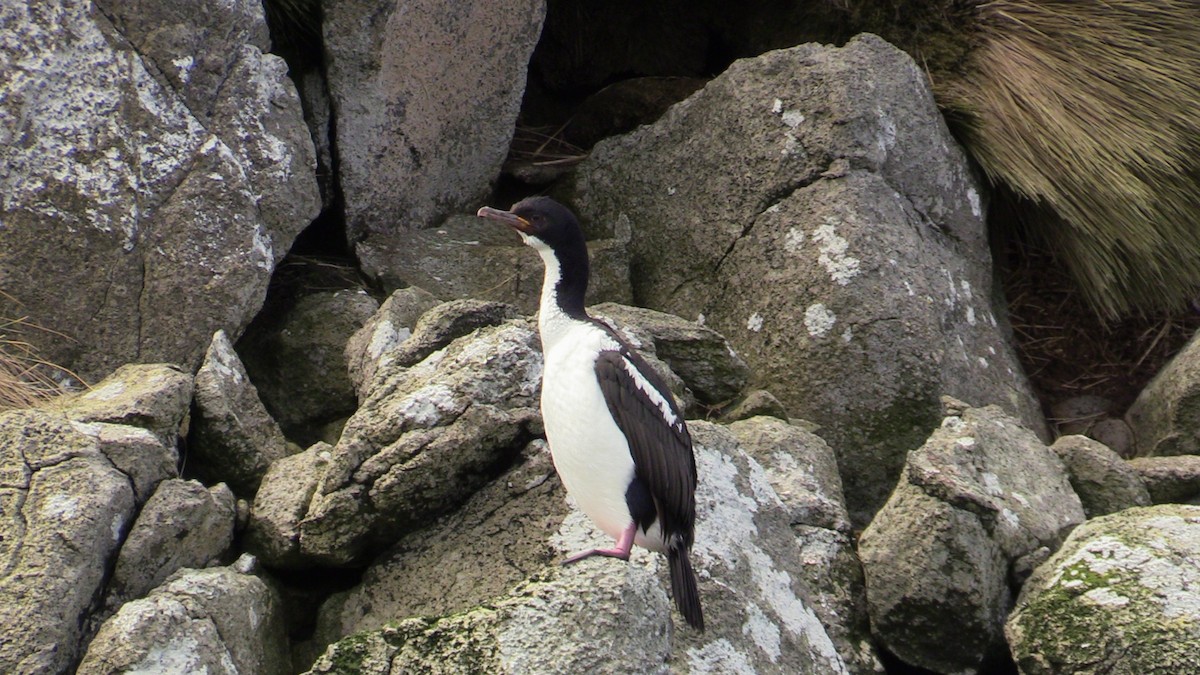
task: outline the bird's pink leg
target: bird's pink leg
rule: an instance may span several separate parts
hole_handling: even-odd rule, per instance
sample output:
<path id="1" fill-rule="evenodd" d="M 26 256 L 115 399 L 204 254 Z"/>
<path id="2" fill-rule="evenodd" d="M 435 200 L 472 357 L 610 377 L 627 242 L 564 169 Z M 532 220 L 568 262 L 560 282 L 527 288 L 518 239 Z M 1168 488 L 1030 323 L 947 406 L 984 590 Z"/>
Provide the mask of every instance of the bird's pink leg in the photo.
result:
<path id="1" fill-rule="evenodd" d="M 570 564 L 595 555 L 618 558 L 622 560 L 628 560 L 633 543 L 637 527 L 636 522 L 633 522 L 626 528 L 617 542 L 615 547 L 610 549 L 594 549 L 586 551 L 573 555 L 562 562 L 562 565 Z"/>

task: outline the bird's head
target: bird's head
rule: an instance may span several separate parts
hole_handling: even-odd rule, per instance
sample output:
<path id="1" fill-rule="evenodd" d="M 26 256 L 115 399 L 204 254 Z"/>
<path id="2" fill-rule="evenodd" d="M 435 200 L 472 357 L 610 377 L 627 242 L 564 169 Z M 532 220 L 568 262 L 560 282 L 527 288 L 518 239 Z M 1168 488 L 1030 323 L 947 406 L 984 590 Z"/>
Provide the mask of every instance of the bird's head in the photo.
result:
<path id="1" fill-rule="evenodd" d="M 516 203 L 511 210 L 506 211 L 485 206 L 477 211 L 478 216 L 498 221 L 506 224 L 522 235 L 525 243 L 535 247 L 541 244 L 558 251 L 571 247 L 584 245 L 582 232 L 575 216 L 569 209 L 549 197 L 537 196 L 524 199 Z"/>

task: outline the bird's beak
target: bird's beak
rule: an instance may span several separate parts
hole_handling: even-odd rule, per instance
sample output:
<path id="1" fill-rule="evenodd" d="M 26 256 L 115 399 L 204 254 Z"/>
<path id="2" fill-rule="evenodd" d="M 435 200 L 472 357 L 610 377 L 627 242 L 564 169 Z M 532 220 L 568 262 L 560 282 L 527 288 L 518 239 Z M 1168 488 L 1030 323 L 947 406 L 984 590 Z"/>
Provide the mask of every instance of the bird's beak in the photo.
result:
<path id="1" fill-rule="evenodd" d="M 499 221 L 524 234 L 532 234 L 532 226 L 529 221 L 511 212 L 484 206 L 478 210 L 477 216 Z"/>

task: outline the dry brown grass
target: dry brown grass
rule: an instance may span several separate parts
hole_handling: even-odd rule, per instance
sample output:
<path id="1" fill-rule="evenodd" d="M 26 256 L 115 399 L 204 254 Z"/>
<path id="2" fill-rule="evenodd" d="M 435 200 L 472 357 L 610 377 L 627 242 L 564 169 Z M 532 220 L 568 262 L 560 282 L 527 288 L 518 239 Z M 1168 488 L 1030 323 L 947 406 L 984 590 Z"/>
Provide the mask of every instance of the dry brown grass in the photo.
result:
<path id="1" fill-rule="evenodd" d="M 33 407 L 50 399 L 63 392 L 62 387 L 50 376 L 51 372 L 64 370 L 38 358 L 36 349 L 21 337 L 31 330 L 44 330 L 30 324 L 23 318 L 13 319 L 0 319 L 0 412 L 11 409 Z"/>
<path id="2" fill-rule="evenodd" d="M 939 103 L 964 121 L 965 143 L 989 176 L 1057 215 L 1036 223 L 1036 233 L 1069 269 L 1088 305 L 1109 319 L 1133 313 L 1150 314 L 1184 306 L 1200 289 L 1200 43 L 1200 3 L 1196 0 L 995 0 L 977 5 L 977 45 L 960 77 L 934 77 Z"/>

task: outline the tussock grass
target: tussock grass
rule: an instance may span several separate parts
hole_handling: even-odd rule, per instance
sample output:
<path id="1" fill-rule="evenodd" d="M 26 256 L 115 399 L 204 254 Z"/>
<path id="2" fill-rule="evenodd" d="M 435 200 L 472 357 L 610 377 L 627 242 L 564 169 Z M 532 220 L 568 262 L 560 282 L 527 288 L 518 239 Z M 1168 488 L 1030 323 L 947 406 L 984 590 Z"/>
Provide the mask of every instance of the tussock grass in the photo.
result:
<path id="1" fill-rule="evenodd" d="M 964 142 L 988 175 L 1044 209 L 1047 217 L 1034 220 L 1034 233 L 1070 271 L 1087 303 L 1104 318 L 1179 309 L 1200 290 L 1200 26 L 1200 0 L 996 0 L 976 5 L 974 47 L 959 74 L 933 78 L 940 105 L 963 120 Z"/>
<path id="2" fill-rule="evenodd" d="M 11 409 L 34 407 L 65 391 L 49 374 L 56 371 L 67 372 L 62 369 L 38 358 L 36 349 L 20 337 L 29 330 L 39 328 L 27 322 L 25 318 L 0 319 L 0 412 Z"/>

